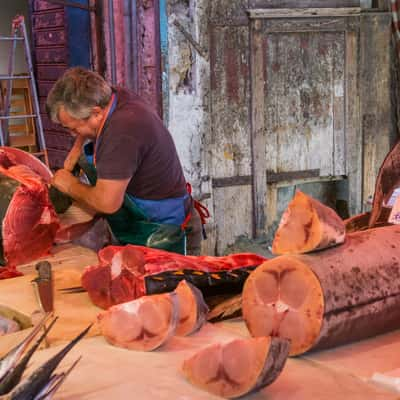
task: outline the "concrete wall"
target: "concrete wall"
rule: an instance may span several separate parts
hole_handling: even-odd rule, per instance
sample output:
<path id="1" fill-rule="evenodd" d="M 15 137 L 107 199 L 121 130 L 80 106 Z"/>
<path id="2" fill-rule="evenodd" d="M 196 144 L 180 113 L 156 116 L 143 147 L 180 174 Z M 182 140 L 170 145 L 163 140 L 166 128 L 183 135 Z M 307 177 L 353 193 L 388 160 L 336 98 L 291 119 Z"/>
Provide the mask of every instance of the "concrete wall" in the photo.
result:
<path id="1" fill-rule="evenodd" d="M 29 33 L 28 14 L 28 0 L 15 0 L 11 1 L 2 1 L 0 8 L 0 36 L 10 36 L 11 30 L 11 23 L 13 19 L 17 14 L 24 15 L 28 31 Z M 6 74 L 8 70 L 8 60 L 9 56 L 10 42 L 0 41 L 0 74 Z M 15 63 L 15 73 L 22 73 L 27 71 L 22 42 L 17 45 Z"/>

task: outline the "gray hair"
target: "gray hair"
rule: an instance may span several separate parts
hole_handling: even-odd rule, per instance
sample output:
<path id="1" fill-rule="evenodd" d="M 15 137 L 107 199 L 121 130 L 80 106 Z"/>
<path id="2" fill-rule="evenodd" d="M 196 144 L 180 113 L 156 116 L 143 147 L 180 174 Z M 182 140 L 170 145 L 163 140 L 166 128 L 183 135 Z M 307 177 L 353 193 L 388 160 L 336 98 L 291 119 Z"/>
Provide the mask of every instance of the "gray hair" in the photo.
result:
<path id="1" fill-rule="evenodd" d="M 87 70 L 81 67 L 74 67 L 69 69 L 59 78 L 50 91 L 47 97 L 46 104 L 46 110 L 51 120 L 56 123 L 60 123 L 58 116 L 61 106 L 74 118 L 79 119 L 85 119 L 90 116 L 93 107 L 98 106 L 105 109 L 111 98 L 112 90 L 111 86 L 97 73 Z"/>

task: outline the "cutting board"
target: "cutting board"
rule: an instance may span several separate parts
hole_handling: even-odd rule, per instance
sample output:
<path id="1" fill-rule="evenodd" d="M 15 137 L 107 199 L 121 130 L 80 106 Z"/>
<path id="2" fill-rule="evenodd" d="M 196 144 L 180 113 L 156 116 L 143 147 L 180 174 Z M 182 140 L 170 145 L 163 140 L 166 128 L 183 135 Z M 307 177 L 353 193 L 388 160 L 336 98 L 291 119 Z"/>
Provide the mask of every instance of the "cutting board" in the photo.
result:
<path id="1" fill-rule="evenodd" d="M 207 324 L 197 333 L 188 337 L 174 337 L 158 350 L 150 352 L 133 351 L 111 346 L 101 336 L 85 339 L 77 345 L 60 365 L 57 372 L 65 371 L 78 357 L 82 356 L 80 361 L 55 396 L 55 400 L 70 400 L 74 399 L 87 400 L 124 400 L 128 399 L 143 400 L 153 399 L 162 400 L 217 400 L 222 398 L 206 392 L 190 384 L 181 373 L 182 362 L 200 349 L 211 344 L 239 338 L 239 334 L 219 328 L 215 325 Z M 274 383 L 260 391 L 242 398 L 248 400 L 362 400 L 368 399 L 381 400 L 397 400 L 398 396 L 382 389 L 366 383 L 354 376 L 301 358 L 288 360 L 282 373 Z M 54 347 L 35 354 L 31 367 L 31 371 L 50 358 L 61 347 Z"/>
<path id="2" fill-rule="evenodd" d="M 58 320 L 48 335 L 48 342 L 52 345 L 72 338 L 90 324 L 96 321 L 97 314 L 102 310 L 92 304 L 87 293 L 80 293 L 66 294 L 57 289 L 80 286 L 80 277 L 85 266 L 97 263 L 97 256 L 95 252 L 75 245 L 65 245 L 53 249 L 50 255 L 41 259 L 49 261 L 52 265 L 54 281 L 54 315 L 58 316 Z M 35 262 L 18 268 L 25 276 L 0 281 L 0 304 L 14 309 L 28 316 L 40 310 L 31 281 L 37 276 L 34 268 Z M 8 347 L 10 342 L 18 340 L 25 332 L 17 333 L 0 337 L 0 353 L 6 342 Z M 89 336 L 97 335 L 99 331 L 96 325 L 90 330 Z"/>

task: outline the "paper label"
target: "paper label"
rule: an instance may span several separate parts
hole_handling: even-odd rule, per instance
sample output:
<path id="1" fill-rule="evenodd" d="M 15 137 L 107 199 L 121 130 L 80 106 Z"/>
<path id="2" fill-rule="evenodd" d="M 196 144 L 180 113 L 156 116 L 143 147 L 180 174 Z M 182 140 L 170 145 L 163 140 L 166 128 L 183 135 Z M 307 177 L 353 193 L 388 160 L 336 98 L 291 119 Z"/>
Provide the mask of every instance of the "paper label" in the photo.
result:
<path id="1" fill-rule="evenodd" d="M 400 195 L 400 188 L 396 188 L 393 192 L 391 196 L 387 202 L 386 205 L 384 202 L 383 206 L 391 208 L 392 207 L 393 207 L 397 199 Z"/>
<path id="2" fill-rule="evenodd" d="M 389 217 L 388 222 L 394 224 L 400 224 L 400 197 L 397 197 L 395 202 L 393 206 Z"/>

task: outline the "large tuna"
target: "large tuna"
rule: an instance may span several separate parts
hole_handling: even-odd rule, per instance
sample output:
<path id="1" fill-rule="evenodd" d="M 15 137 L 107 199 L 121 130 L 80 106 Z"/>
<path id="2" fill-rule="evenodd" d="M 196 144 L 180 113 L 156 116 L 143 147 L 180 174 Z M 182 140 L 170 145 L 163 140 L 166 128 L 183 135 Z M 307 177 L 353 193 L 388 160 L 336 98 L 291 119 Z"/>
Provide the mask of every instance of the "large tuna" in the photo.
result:
<path id="1" fill-rule="evenodd" d="M 1 223 L 0 242 L 0 265 L 10 267 L 6 269 L 0 269 L 0 277 L 9 277 L 17 265 L 39 258 L 49 251 L 53 243 L 55 235 L 59 227 L 59 220 L 49 196 L 48 185 L 51 178 L 51 172 L 37 159 L 28 153 L 7 147 L 0 147 L 0 219 Z"/>

